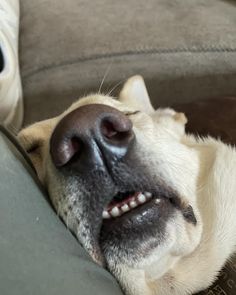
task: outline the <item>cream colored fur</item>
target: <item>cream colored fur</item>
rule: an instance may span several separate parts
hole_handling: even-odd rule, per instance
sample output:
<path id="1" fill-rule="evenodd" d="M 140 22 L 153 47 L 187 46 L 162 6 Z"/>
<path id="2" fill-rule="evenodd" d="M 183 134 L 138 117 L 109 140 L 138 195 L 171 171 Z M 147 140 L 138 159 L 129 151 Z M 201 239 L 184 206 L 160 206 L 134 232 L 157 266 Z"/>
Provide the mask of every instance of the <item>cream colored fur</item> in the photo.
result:
<path id="1" fill-rule="evenodd" d="M 99 95 L 92 95 L 80 100 L 74 104 L 63 114 L 53 119 L 37 123 L 23 130 L 19 135 L 20 140 L 32 159 L 40 179 L 47 188 L 56 209 L 60 212 L 60 203 L 57 198 L 57 194 L 63 185 L 60 181 L 60 176 L 53 166 L 49 153 L 49 139 L 53 130 L 62 117 L 72 110 L 86 104 L 100 103 L 109 105 L 125 112 L 140 110 L 140 113 L 131 117 L 138 143 L 144 148 L 139 150 L 145 162 L 152 160 L 152 170 L 158 175 L 160 171 L 160 164 L 157 159 L 166 159 L 161 168 L 162 175 L 182 197 L 182 201 L 192 206 L 198 222 L 196 226 L 186 223 L 179 213 L 167 223 L 168 236 L 163 244 L 154 249 L 145 259 L 140 258 L 139 263 L 118 263 L 115 258 L 108 261 L 109 269 L 118 280 L 127 295 L 181 295 L 190 294 L 206 288 L 214 281 L 218 273 L 225 263 L 236 250 L 236 148 L 224 144 L 220 141 L 212 138 L 198 138 L 184 133 L 184 126 L 187 121 L 184 115 L 171 109 L 160 109 L 156 111 L 152 108 L 143 79 L 138 75 L 128 80 L 120 95 L 120 101 Z M 57 186 L 57 191 L 52 187 Z"/>

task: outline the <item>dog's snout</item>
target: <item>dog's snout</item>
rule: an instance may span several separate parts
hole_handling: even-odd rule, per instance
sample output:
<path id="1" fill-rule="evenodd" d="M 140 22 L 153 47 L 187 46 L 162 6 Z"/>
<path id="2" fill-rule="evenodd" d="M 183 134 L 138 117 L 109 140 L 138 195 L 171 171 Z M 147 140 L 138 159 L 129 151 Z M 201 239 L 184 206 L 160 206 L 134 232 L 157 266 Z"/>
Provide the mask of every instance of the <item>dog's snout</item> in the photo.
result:
<path id="1" fill-rule="evenodd" d="M 53 162 L 56 167 L 69 166 L 76 166 L 77 169 L 82 168 L 87 170 L 96 167 L 104 165 L 104 160 L 123 158 L 126 155 L 134 136 L 132 128 L 132 123 L 128 117 L 121 112 L 109 106 L 100 104 L 92 104 L 90 105 L 82 106 L 66 115 L 62 119 L 53 131 L 50 142 L 50 152 Z"/>

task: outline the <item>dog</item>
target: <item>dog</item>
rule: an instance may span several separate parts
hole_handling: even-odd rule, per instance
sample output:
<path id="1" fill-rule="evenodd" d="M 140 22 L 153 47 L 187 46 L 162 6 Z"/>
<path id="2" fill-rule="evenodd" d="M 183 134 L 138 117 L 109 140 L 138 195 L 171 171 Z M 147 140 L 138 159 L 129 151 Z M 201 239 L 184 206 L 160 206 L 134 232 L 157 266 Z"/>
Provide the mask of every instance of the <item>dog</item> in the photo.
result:
<path id="1" fill-rule="evenodd" d="M 17 137 L 31 159 L 40 180 L 46 188 L 55 209 L 95 262 L 108 269 L 119 282 L 126 295 L 179 295 L 192 294 L 206 288 L 211 285 L 226 262 L 236 250 L 236 152 L 235 148 L 211 137 L 197 137 L 185 132 L 186 116 L 169 108 L 153 110 L 142 76 L 133 76 L 125 83 L 118 99 L 99 94 L 90 95 L 79 100 L 58 117 L 36 123 L 22 130 Z"/>

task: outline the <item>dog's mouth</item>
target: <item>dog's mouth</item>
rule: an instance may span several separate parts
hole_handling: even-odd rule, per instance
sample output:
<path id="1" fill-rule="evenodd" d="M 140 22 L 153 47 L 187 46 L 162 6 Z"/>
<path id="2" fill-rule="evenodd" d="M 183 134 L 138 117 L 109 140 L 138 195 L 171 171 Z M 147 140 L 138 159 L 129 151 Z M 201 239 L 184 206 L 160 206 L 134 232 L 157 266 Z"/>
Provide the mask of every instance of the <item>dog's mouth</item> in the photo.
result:
<path id="1" fill-rule="evenodd" d="M 182 199 L 172 190 L 164 186 L 160 186 L 154 190 L 134 191 L 118 192 L 105 207 L 102 214 L 102 223 L 99 238 L 99 243 L 103 254 L 107 257 L 115 256 L 122 260 L 124 255 L 133 256 L 133 260 L 136 260 L 138 253 L 145 253 L 145 255 L 165 239 L 166 229 L 167 224 L 177 211 L 181 213 L 188 223 L 189 222 L 195 224 L 196 220 L 191 206 L 184 203 Z"/>
<path id="2" fill-rule="evenodd" d="M 129 212 L 135 208 L 140 206 L 148 202 L 152 197 L 152 193 L 148 192 L 140 192 L 128 191 L 126 192 L 120 192 L 116 194 L 112 200 L 107 206 L 103 212 L 102 216 L 104 220 L 105 219 L 116 218 L 128 212 Z M 155 200 L 160 201 L 158 198 Z"/>
<path id="3" fill-rule="evenodd" d="M 176 209 L 172 199 L 175 195 L 164 189 L 159 189 L 162 191 L 150 191 L 146 190 L 142 191 L 134 191 L 118 192 L 105 207 L 102 214 L 102 223 L 99 238 L 99 243 L 103 254 L 107 257 L 115 256 L 119 258 L 120 261 L 125 257 L 121 256 L 125 253 L 130 256 L 135 256 L 131 259 L 135 260 L 137 253 L 150 251 L 164 238 L 166 225 L 169 219 L 174 213 Z M 155 245 L 152 243 L 155 238 Z M 142 250 L 144 246 L 146 250 Z"/>

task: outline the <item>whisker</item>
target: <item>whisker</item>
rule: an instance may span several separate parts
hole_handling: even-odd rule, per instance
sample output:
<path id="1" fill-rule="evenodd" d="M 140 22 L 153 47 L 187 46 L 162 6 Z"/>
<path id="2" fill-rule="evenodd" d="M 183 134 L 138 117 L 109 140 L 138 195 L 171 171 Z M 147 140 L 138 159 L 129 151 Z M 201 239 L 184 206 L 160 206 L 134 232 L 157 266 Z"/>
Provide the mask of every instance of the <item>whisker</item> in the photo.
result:
<path id="1" fill-rule="evenodd" d="M 98 92 L 100 95 L 102 87 L 106 78 L 110 71 L 112 64 L 111 62 L 106 69 L 105 73 L 99 87 Z"/>
<path id="2" fill-rule="evenodd" d="M 124 78 L 121 80 L 116 84 L 114 85 L 116 86 L 112 87 L 112 89 L 107 92 L 106 95 L 109 96 L 111 95 L 113 91 L 117 89 L 118 85 L 119 86 L 127 80 L 127 78 Z"/>

